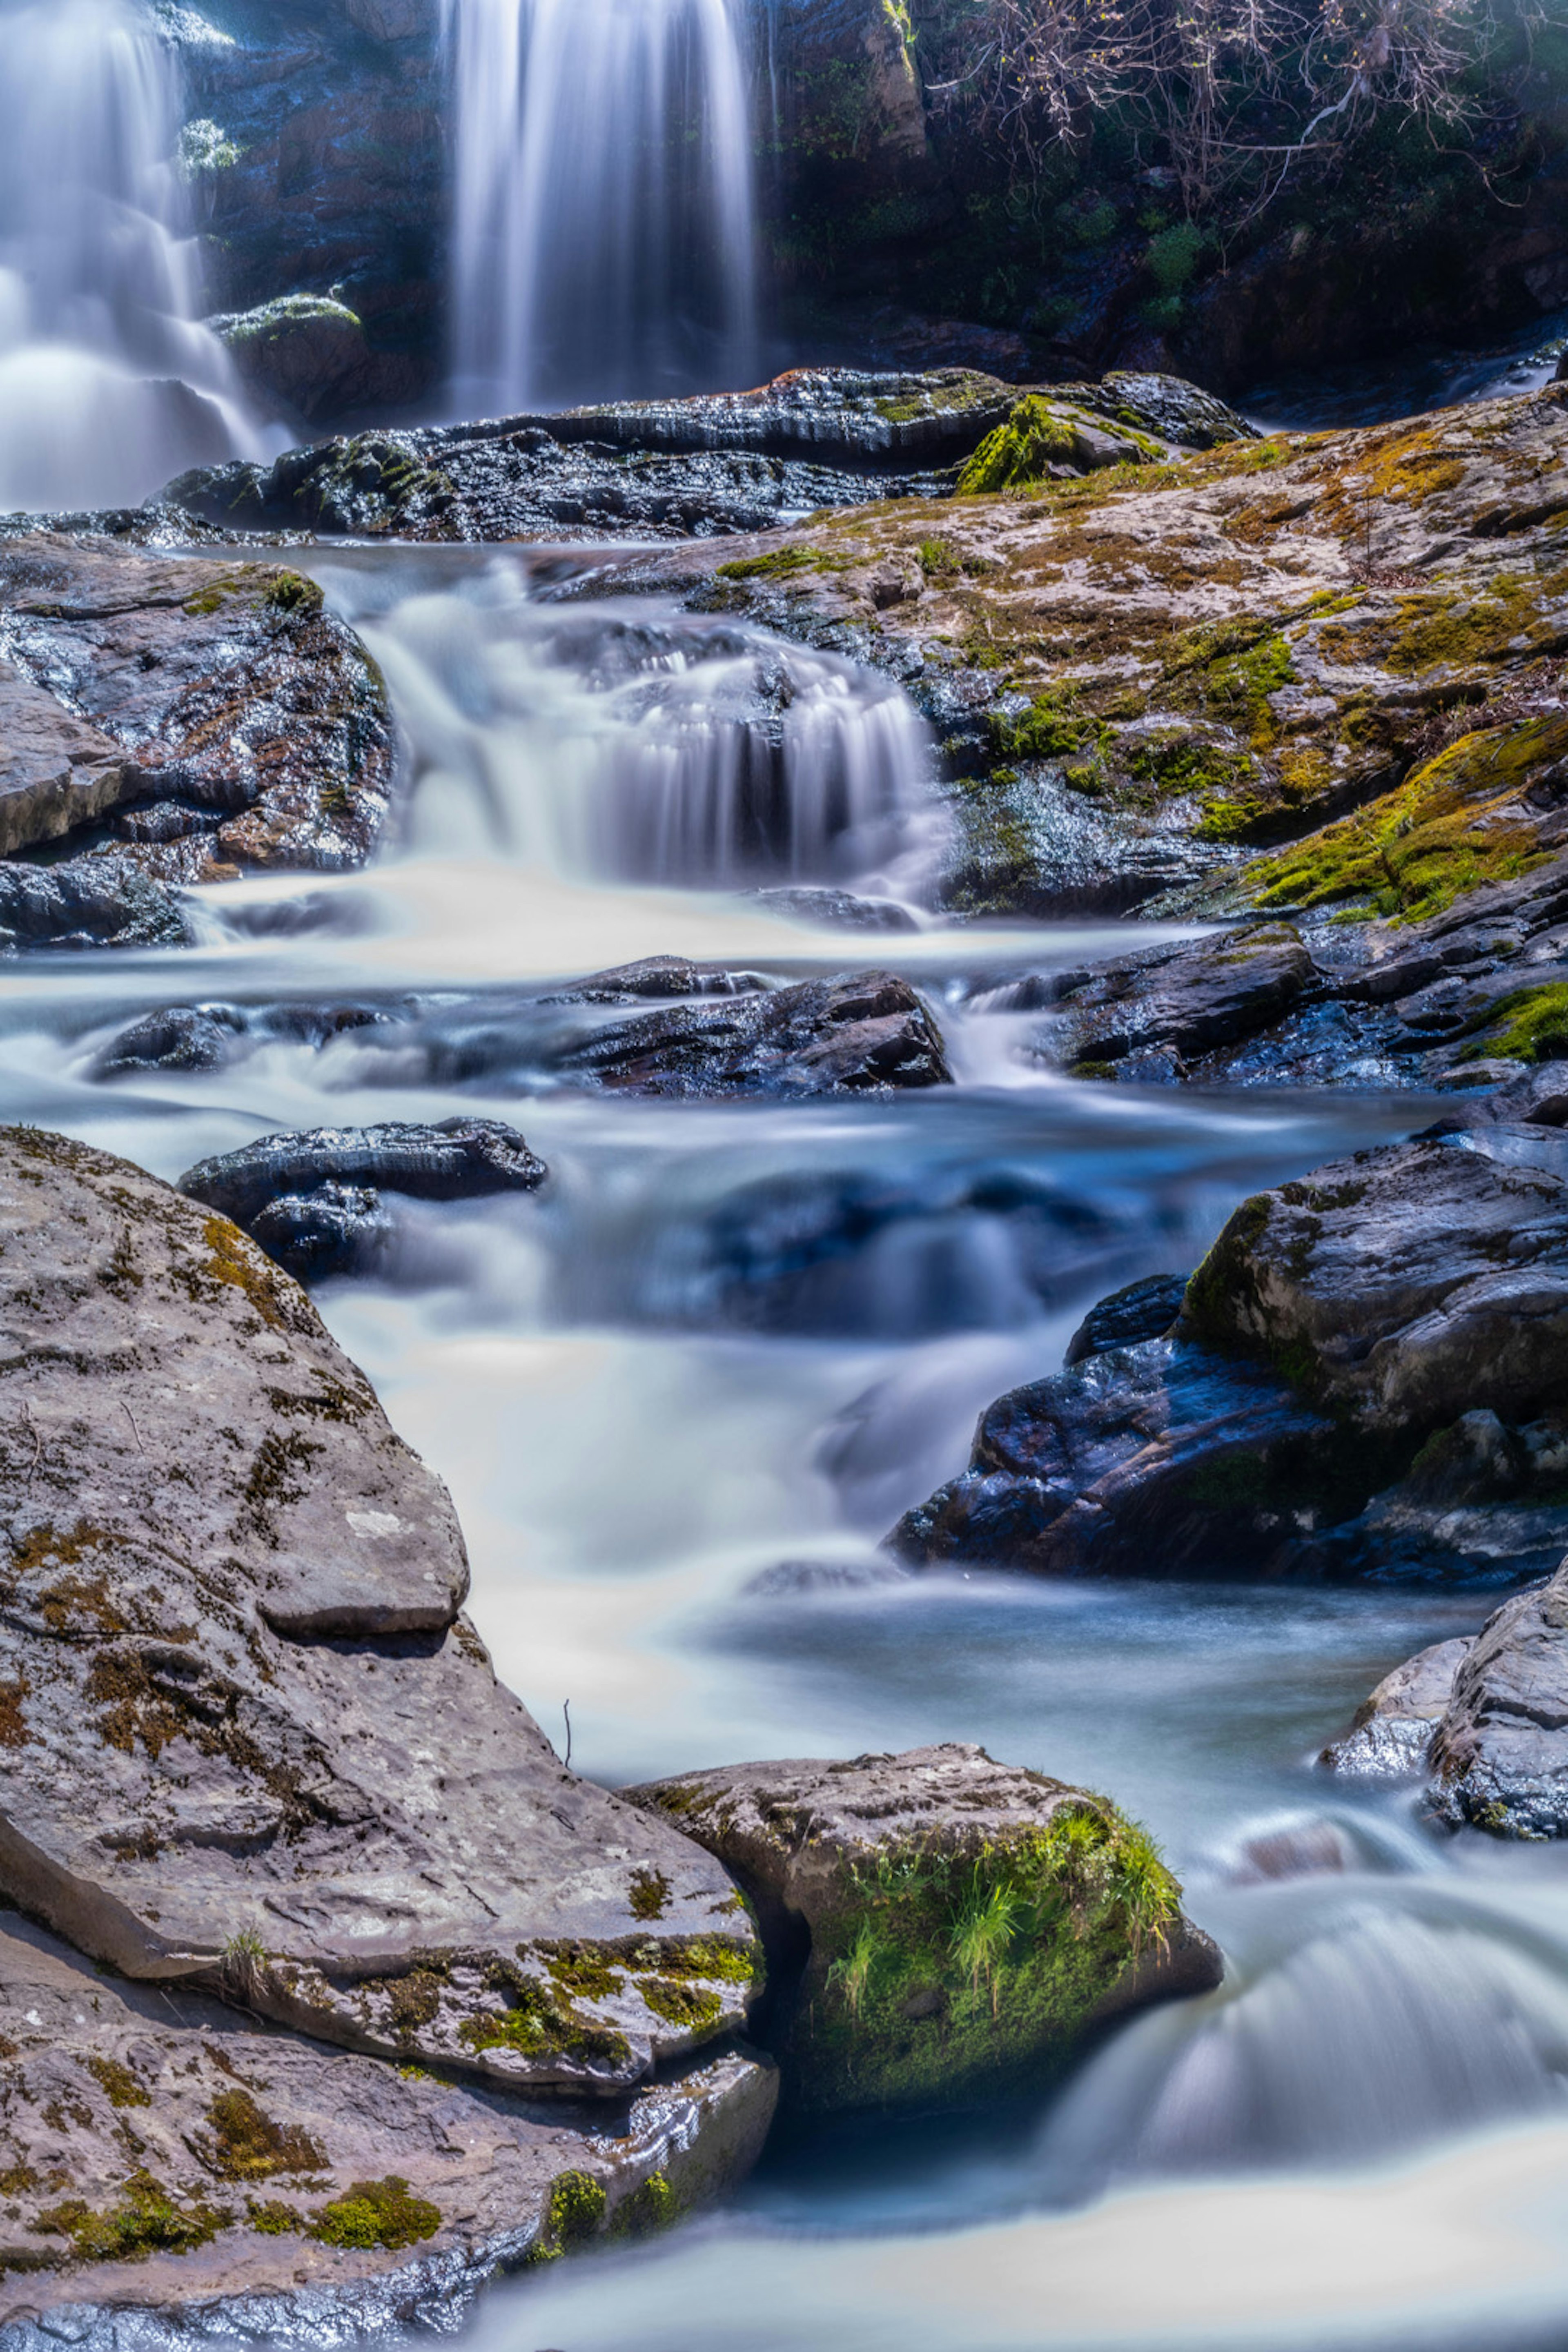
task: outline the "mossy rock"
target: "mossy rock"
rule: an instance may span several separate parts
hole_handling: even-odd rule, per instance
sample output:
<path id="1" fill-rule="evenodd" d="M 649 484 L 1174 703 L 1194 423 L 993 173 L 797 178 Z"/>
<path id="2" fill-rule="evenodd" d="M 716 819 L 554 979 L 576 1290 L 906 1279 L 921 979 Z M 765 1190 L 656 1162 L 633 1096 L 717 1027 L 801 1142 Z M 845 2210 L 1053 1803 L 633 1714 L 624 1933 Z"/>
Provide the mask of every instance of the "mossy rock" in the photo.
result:
<path id="1" fill-rule="evenodd" d="M 794 1762 L 738 1767 L 630 1790 L 634 1801 L 666 1814 L 729 1864 L 753 1900 L 770 1954 L 772 1994 L 756 2030 L 780 2060 L 786 2099 L 798 2114 L 964 2104 L 1051 2080 L 1104 2017 L 1140 2002 L 1217 1982 L 1219 1955 L 1181 1912 L 1181 1891 L 1148 1835 L 1108 1801 L 1022 1769 L 998 1765 L 977 1747 L 947 1746 L 847 1763 Z"/>

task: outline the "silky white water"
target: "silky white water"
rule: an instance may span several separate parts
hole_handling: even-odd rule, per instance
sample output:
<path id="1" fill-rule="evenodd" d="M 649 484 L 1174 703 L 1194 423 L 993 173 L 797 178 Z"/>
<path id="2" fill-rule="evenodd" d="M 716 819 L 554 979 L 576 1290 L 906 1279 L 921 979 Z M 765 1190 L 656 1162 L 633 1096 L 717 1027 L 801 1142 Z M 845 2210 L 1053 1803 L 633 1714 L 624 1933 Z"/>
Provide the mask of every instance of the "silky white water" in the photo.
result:
<path id="1" fill-rule="evenodd" d="M 149 11 L 132 0 L 0 0 L 0 510 L 137 504 L 184 468 L 261 451 L 223 345 L 198 322 L 199 282 L 174 157 L 180 113 L 174 60 Z"/>
<path id="2" fill-rule="evenodd" d="M 442 0 L 453 96 L 453 413 L 465 416 L 746 383 L 755 362 L 756 286 L 752 152 L 742 0 Z"/>

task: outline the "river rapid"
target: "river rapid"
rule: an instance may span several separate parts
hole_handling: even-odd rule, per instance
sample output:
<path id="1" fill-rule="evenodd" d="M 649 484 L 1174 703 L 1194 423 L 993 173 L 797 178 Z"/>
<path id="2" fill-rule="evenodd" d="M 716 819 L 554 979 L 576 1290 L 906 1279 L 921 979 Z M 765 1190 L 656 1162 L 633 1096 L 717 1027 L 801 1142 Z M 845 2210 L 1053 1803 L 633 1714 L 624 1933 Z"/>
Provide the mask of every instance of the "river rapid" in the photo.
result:
<path id="1" fill-rule="evenodd" d="M 1130 928 L 955 929 L 920 911 L 942 831 L 923 729 L 887 682 L 725 625 L 592 595 L 595 557 L 384 548 L 305 558 L 384 664 L 405 741 L 399 842 L 368 875 L 237 885 L 204 893 L 204 943 L 184 952 L 21 961 L 0 969 L 0 1117 L 63 1129 L 174 1178 L 199 1158 L 277 1129 L 474 1112 L 513 1120 L 553 1171 L 540 1197 L 402 1208 L 379 1272 L 320 1294 L 325 1318 L 456 1497 L 474 1559 L 474 1612 L 500 1670 L 578 1769 L 610 1783 L 767 1755 L 845 1755 L 953 1738 L 1111 1793 L 1158 1835 L 1230 1964 L 1220 1991 L 1126 2024 L 1052 2100 L 923 2126 L 848 2128 L 773 2155 L 739 2206 L 649 2249 L 585 2259 L 495 2290 L 464 2323 L 484 2352 L 987 2351 L 987 2347 L 1511 2343 L 1552 2340 L 1568 2315 L 1568 1856 L 1424 1834 L 1403 1796 L 1349 1793 L 1315 1777 L 1310 1759 L 1388 1666 L 1488 1613 L 1477 1592 L 1169 1584 L 1065 1585 L 1007 1576 L 901 1576 L 877 1548 L 899 1513 L 962 1465 L 977 1410 L 1010 1385 L 1054 1370 L 1082 1312 L 1125 1280 L 1189 1268 L 1246 1192 L 1423 1123 L 1423 1103 L 1366 1092 L 1193 1094 L 1068 1083 L 1032 1059 L 1015 982 L 1109 953 Z M 561 982 L 661 951 L 784 979 L 879 964 L 908 974 L 939 1012 L 960 1083 L 880 1099 L 711 1107 L 573 1093 L 549 1076 Z M 196 1003 L 233 1006 L 249 1022 L 248 1051 L 221 1073 L 97 1075 L 103 1046 L 145 1010 Z M 831 883 L 912 906 L 915 929 L 830 932 L 754 895 L 759 885 Z M 747 832 L 760 742 L 770 747 L 770 822 Z"/>

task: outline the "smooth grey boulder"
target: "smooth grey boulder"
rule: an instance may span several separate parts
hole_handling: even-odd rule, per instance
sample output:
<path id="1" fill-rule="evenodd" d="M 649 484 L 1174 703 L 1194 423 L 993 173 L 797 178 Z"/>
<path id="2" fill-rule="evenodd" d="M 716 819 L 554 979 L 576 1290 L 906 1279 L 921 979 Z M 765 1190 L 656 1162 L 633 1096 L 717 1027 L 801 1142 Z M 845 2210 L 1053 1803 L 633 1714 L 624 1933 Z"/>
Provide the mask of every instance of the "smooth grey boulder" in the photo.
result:
<path id="1" fill-rule="evenodd" d="M 1505 1836 L 1534 1840 L 1568 1836 L 1568 1570 L 1562 1569 L 1550 1580 L 1506 1601 L 1488 1622 L 1458 1664 L 1447 1706 L 1435 1732 L 1429 1754 L 1428 1802 L 1436 1816 L 1452 1826 L 1471 1825 Z"/>
<path id="2" fill-rule="evenodd" d="M 814 981 L 721 1003 L 674 1007 L 605 1027 L 557 1056 L 557 1073 L 607 1091 L 672 1097 L 746 1094 L 806 1095 L 925 1087 L 952 1082 L 943 1042 L 934 1019 L 910 984 L 895 975 L 872 971 L 829 981 Z"/>
<path id="3" fill-rule="evenodd" d="M 1349 1733 L 1325 1748 L 1318 1761 L 1326 1769 L 1359 1777 L 1404 1779 L 1418 1776 L 1426 1766 L 1435 1733 L 1449 1705 L 1457 1671 L 1471 1647 L 1470 1638 L 1463 1637 L 1434 1644 L 1386 1675 L 1358 1710 Z"/>
<path id="4" fill-rule="evenodd" d="M 463 1544 L 447 1492 L 390 1428 L 368 1384 L 331 1341 L 303 1293 L 226 1219 L 111 1157 L 33 1129 L 0 1129 L 0 1890 L 84 1950 L 133 1978 L 198 1978 L 301 2030 L 361 2050 L 481 2073 L 532 2087 L 624 2093 L 654 2065 L 742 2023 L 758 1957 L 750 1922 L 722 1868 L 676 1832 L 566 1773 L 459 1613 L 468 1580 Z"/>
<path id="5" fill-rule="evenodd" d="M 757 2030 L 782 2063 L 785 2098 L 801 2111 L 927 2106 L 1016 2092 L 1059 2071 L 1095 2026 L 1138 2005 L 1215 1986 L 1224 1971 L 1219 1950 L 1181 1911 L 1181 1891 L 1147 1835 L 1106 1799 L 992 1758 L 976 1746 L 948 1744 L 895 1755 L 765 1762 L 696 1773 L 626 1791 L 633 1802 L 671 1821 L 724 1861 L 752 1897 L 769 1949 L 770 1991 Z"/>
<path id="6" fill-rule="evenodd" d="M 277 2332 L 304 2334 L 316 2306 L 331 2298 L 339 2312 L 438 2299 L 447 2319 L 487 2276 L 582 2244 L 657 2228 L 739 2183 L 762 2148 L 777 2093 L 774 2071 L 750 2055 L 722 2054 L 637 2096 L 605 2126 L 544 2114 L 485 2089 L 342 2051 L 247 2018 L 199 1991 L 110 1978 L 45 1930 L 12 1914 L 0 1925 L 0 2040 L 6 2058 L 0 2252 L 0 2328 L 41 2317 L 40 2342 L 58 2341 L 62 2305 L 72 2311 L 71 2342 L 84 2334 L 83 2308 L 148 2307 L 174 2316 L 199 2305 L 205 2331 L 245 2336 L 244 2315 L 213 2305 L 267 2296 Z"/>

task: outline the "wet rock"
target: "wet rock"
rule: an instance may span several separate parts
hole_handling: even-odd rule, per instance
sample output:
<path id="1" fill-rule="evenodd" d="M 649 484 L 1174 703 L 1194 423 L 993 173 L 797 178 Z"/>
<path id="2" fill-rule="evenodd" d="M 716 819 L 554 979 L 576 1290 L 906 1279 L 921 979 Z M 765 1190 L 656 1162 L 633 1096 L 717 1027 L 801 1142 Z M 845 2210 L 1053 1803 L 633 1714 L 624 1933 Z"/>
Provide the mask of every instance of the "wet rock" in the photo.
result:
<path id="1" fill-rule="evenodd" d="M 459 1613 L 468 1579 L 462 1542 L 447 1493 L 392 1432 L 363 1378 L 335 1348 L 302 1292 L 225 1218 L 110 1156 L 30 1129 L 0 1133 L 0 1319 L 9 1335 L 0 1404 L 5 1819 L 0 1829 L 0 1891 L 91 1957 L 136 1979 L 195 1979 L 319 2040 L 535 2088 L 624 2093 L 654 2065 L 740 2025 L 753 1985 L 752 1931 L 721 1868 L 678 1835 L 566 1773 Z"/>
<path id="2" fill-rule="evenodd" d="M 793 917 L 828 926 L 860 930 L 909 933 L 918 930 L 919 925 L 910 908 L 894 900 L 868 898 L 840 890 L 816 886 L 762 890 L 755 894 L 760 902 Z"/>
<path id="3" fill-rule="evenodd" d="M 7 2049 L 6 2196 L 0 2322 L 21 2341 L 58 2342 L 65 2305 L 74 2342 L 85 2333 L 84 2305 L 151 2307 L 172 2317 L 196 2305 L 210 2328 L 218 2299 L 265 2296 L 277 2332 L 291 2334 L 315 2300 L 340 2299 L 368 2281 L 402 2303 L 438 2294 L 449 2315 L 488 2274 L 596 2239 L 634 2235 L 707 2201 L 743 2178 L 763 2145 L 777 2087 L 771 2069 L 749 2056 L 722 2056 L 637 2095 L 608 2131 L 578 2117 L 546 2117 L 500 2095 L 275 2030 L 188 1989 L 115 1979 L 14 1912 L 0 1929 L 0 2031 Z"/>
<path id="4" fill-rule="evenodd" d="M 342 302 L 324 296 L 291 295 L 278 298 L 249 311 L 214 318 L 207 322 L 226 346 L 245 383 L 271 410 L 288 409 L 307 420 L 375 398 L 379 371 L 369 347 L 362 320 Z"/>
<path id="5" fill-rule="evenodd" d="M 1184 1062 L 1266 1030 L 1294 1006 L 1317 977 L 1311 958 L 1294 928 L 1279 923 L 1239 930 L 1190 950 L 1164 953 L 1104 970 L 1076 993 L 1062 1024 L 1060 1051 L 1083 1065 L 1114 1065 L 1133 1055 L 1163 1054 L 1172 1075 L 1180 1077 Z"/>
<path id="6" fill-rule="evenodd" d="M 1069 1369 L 1096 1354 L 1166 1336 L 1181 1316 L 1187 1285 L 1184 1277 L 1160 1276 L 1131 1284 L 1099 1303 L 1090 1312 L 1068 1342 L 1064 1362 Z"/>
<path id="7" fill-rule="evenodd" d="M 177 1007 L 150 1014 L 123 1030 L 95 1059 L 91 1075 L 100 1079 L 155 1069 L 176 1071 L 205 1071 L 224 1068 L 233 1057 L 237 1041 L 244 1030 L 243 1017 L 230 1007 Z"/>
<path id="8" fill-rule="evenodd" d="M 269 566 L 132 555 L 107 541 L 41 534 L 0 543 L 0 604 L 8 657 L 0 697 L 11 696 L 17 730 L 11 793 L 0 794 L 0 822 L 10 852 L 67 835 L 117 839 L 112 872 L 135 869 L 170 882 L 213 878 L 246 867 L 353 867 L 364 862 L 380 835 L 393 776 L 393 730 L 381 678 L 351 633 L 325 613 L 321 590 L 297 573 Z"/>
<path id="9" fill-rule="evenodd" d="M 1384 1676 L 1357 1712 L 1349 1734 L 1326 1748 L 1318 1760 L 1324 1769 L 1356 1776 L 1394 1779 L 1415 1778 L 1425 1768 L 1434 1735 L 1448 1706 L 1458 1669 L 1473 1644 L 1468 1637 L 1434 1644 Z"/>
<path id="10" fill-rule="evenodd" d="M 681 957 L 649 957 L 633 964 L 599 972 L 538 1000 L 542 1004 L 624 1004 L 645 999 L 676 1000 L 750 994 L 765 989 L 769 983 L 761 974 L 710 966 L 700 966 Z"/>
<path id="11" fill-rule="evenodd" d="M 1429 1804 L 1437 1818 L 1455 1827 L 1469 1825 L 1513 1838 L 1540 1839 L 1568 1835 L 1568 1577 L 1561 1570 L 1550 1581 L 1503 1603 L 1457 1664 L 1450 1697 L 1433 1735 L 1427 1759 Z"/>
<path id="12" fill-rule="evenodd" d="M 726 1863 L 754 1903 L 769 1951 L 771 1992 L 762 2032 L 779 2057 L 786 2097 L 798 2111 L 921 2107 L 1016 2093 L 1058 2073 L 1095 2023 L 1155 2000 L 1213 1988 L 1223 1974 L 1219 1951 L 1180 1911 L 1181 1892 L 1148 1839 L 1107 1801 L 1032 1771 L 999 1765 L 979 1748 L 951 1745 L 843 1761 L 769 1762 L 695 1774 L 627 1791 L 633 1802 L 675 1823 Z"/>
<path id="13" fill-rule="evenodd" d="M 502 1123 L 458 1117 L 431 1127 L 396 1121 L 364 1129 L 326 1129 L 264 1138 L 235 1153 L 201 1162 L 181 1178 L 181 1191 L 232 1219 L 295 1278 L 305 1283 L 369 1269 L 391 1235 L 391 1217 L 382 1199 L 383 1190 L 426 1200 L 448 1201 L 538 1190 L 549 1173 L 518 1132 Z"/>
<path id="14" fill-rule="evenodd" d="M 560 1055 L 557 1074 L 607 1090 L 664 1096 L 714 1096 L 763 1093 L 796 1095 L 918 1087 L 952 1083 L 941 1034 L 928 1009 L 907 982 L 889 973 L 868 972 L 832 981 L 809 982 L 721 1004 L 697 1004 L 610 1025 Z"/>
<path id="15" fill-rule="evenodd" d="M 1561 1541 L 1558 1493 L 1565 1454 L 1563 1321 L 1568 1311 L 1568 1158 L 1555 1135 L 1491 1127 L 1474 1139 L 1429 1138 L 1365 1152 L 1243 1204 L 1188 1286 L 1181 1321 L 1171 1337 L 1086 1357 L 1061 1375 L 1005 1396 L 982 1417 L 969 1469 L 903 1519 L 889 1541 L 910 1562 L 960 1560 L 1061 1574 L 1246 1574 L 1506 1579 L 1536 1571 L 1543 1547 Z"/>
<path id="16" fill-rule="evenodd" d="M 0 952 L 187 945 L 194 935 L 178 891 L 144 873 L 123 853 L 86 856 L 43 867 L 14 862 L 0 864 Z"/>

